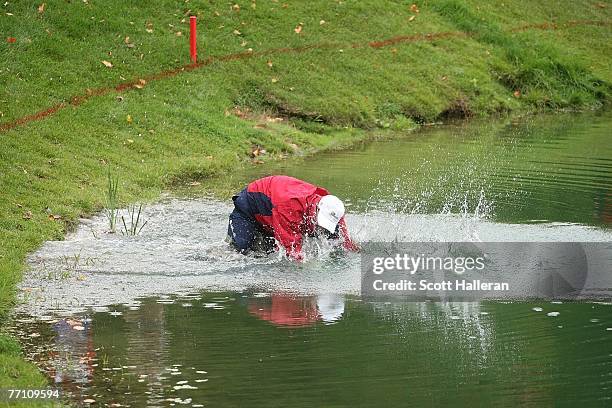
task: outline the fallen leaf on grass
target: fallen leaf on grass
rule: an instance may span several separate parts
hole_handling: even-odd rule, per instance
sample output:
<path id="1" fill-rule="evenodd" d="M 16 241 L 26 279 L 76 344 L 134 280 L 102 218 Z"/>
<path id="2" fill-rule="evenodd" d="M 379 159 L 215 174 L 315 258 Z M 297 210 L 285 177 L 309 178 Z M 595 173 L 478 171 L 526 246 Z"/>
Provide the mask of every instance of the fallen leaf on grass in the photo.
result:
<path id="1" fill-rule="evenodd" d="M 301 24 L 299 25 L 294 28 L 294 32 L 297 34 L 301 34 L 303 26 Z"/>
<path id="2" fill-rule="evenodd" d="M 43 4 L 39 5 L 37 9 L 39 14 L 40 14 L 44 13 L 46 4 L 45 3 L 41 3 Z"/>
<path id="3" fill-rule="evenodd" d="M 16 42 L 16 38 L 14 37 L 8 37 L 6 41 L 8 42 L 6 43 L 14 43 Z"/>
<path id="4" fill-rule="evenodd" d="M 276 83 L 278 82 L 278 78 L 274 77 L 272 79 L 271 77 L 271 81 L 272 83 Z"/>
<path id="5" fill-rule="evenodd" d="M 128 114 L 126 118 L 127 123 L 131 124 L 133 121 L 133 120 L 132 116 Z"/>
<path id="6" fill-rule="evenodd" d="M 114 65 L 110 62 L 105 60 L 100 61 L 108 68 L 112 68 L 113 66 Z"/>
<path id="7" fill-rule="evenodd" d="M 26 211 L 25 213 L 24 211 L 22 218 L 25 220 L 30 220 L 32 217 L 33 216 L 31 211 Z"/>
<path id="8" fill-rule="evenodd" d="M 49 219 L 54 221 L 61 220 L 62 218 L 62 216 L 58 214 L 49 214 L 48 217 Z"/>
<path id="9" fill-rule="evenodd" d="M 513 94 L 514 97 L 518 98 L 522 95 L 521 94 L 520 90 L 515 90 Z"/>
<path id="10" fill-rule="evenodd" d="M 176 32 L 175 35 L 179 37 L 182 36 L 182 32 L 180 31 Z"/>
<path id="11" fill-rule="evenodd" d="M 412 4 L 410 7 L 410 10 L 414 13 L 419 13 L 419 10 L 417 5 L 416 4 Z"/>
<path id="12" fill-rule="evenodd" d="M 414 15 L 412 16 L 408 19 L 409 22 L 413 22 L 411 21 L 415 20 L 416 16 Z"/>
<path id="13" fill-rule="evenodd" d="M 233 33 L 235 35 L 239 35 L 237 36 L 241 35 L 241 32 L 238 30 L 234 30 Z"/>
<path id="14" fill-rule="evenodd" d="M 142 79 L 139 79 L 138 83 L 133 85 L 135 88 L 139 89 L 143 89 L 146 84 L 146 80 Z"/>
<path id="15" fill-rule="evenodd" d="M 273 62 L 270 60 L 267 61 L 267 66 L 270 68 L 274 67 L 273 66 Z"/>
<path id="16" fill-rule="evenodd" d="M 235 4 L 231 7 L 233 11 L 238 11 L 236 12 L 240 11 L 240 6 L 239 4 Z"/>
<path id="17" fill-rule="evenodd" d="M 153 29 L 149 28 L 147 28 L 146 31 L 148 33 L 153 33 Z"/>
<path id="18" fill-rule="evenodd" d="M 251 155 L 253 158 L 258 157 L 261 155 L 264 155 L 266 152 L 266 150 L 258 146 L 257 146 L 253 148 L 251 152 Z"/>
<path id="19" fill-rule="evenodd" d="M 197 181 L 193 181 L 187 184 L 190 186 L 197 186 L 201 185 L 201 183 Z"/>

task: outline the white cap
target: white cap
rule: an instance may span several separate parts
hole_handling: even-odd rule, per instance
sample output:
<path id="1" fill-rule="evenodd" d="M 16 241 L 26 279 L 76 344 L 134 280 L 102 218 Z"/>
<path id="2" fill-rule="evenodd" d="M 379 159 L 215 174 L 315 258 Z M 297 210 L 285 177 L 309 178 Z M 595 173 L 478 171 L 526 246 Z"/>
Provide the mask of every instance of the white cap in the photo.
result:
<path id="1" fill-rule="evenodd" d="M 317 220 L 317 224 L 332 233 L 334 233 L 339 220 L 344 216 L 345 212 L 344 204 L 342 202 L 339 198 L 333 195 L 326 195 L 321 198 L 318 204 Z"/>

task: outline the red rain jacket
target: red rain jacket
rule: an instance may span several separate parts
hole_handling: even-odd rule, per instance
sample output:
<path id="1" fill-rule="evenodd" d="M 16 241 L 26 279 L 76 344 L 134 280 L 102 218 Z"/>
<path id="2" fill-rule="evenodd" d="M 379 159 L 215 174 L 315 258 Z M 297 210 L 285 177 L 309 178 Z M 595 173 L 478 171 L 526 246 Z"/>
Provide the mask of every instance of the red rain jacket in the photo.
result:
<path id="1" fill-rule="evenodd" d="M 255 218 L 265 229 L 274 234 L 275 239 L 286 249 L 288 255 L 297 259 L 303 259 L 302 248 L 303 234 L 314 232 L 316 225 L 316 208 L 321 197 L 330 193 L 325 189 L 295 178 L 287 176 L 269 176 L 252 182 L 247 187 L 247 193 L 257 193 L 250 195 L 271 200 L 272 208 L 270 216 L 259 213 L 253 213 Z M 348 249 L 357 249 L 349 237 L 344 218 L 343 216 L 339 222 L 341 233 L 344 239 L 344 247 Z"/>

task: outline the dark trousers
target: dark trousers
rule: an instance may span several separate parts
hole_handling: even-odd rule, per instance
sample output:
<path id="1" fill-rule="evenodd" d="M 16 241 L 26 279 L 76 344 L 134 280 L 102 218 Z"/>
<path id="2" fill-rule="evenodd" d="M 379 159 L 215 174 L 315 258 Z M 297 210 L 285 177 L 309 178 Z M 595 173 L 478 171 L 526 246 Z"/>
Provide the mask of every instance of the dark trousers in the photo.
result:
<path id="1" fill-rule="evenodd" d="M 254 219 L 245 214 L 237 208 L 235 208 L 229 217 L 228 234 L 232 244 L 236 250 L 244 254 L 252 251 L 270 253 L 274 251 L 275 247 L 274 236 L 263 230 L 260 224 Z"/>

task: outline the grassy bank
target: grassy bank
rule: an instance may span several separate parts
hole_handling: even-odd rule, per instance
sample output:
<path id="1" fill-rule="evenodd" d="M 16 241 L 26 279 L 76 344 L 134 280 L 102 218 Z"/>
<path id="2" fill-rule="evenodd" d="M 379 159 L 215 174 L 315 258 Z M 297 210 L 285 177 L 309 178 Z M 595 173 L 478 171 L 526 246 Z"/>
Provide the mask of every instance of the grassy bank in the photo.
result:
<path id="1" fill-rule="evenodd" d="M 591 1 L 558 1 L 539 4 L 525 1 L 424 1 L 411 8 L 411 2 L 383 0 L 286 2 L 270 0 L 226 2 L 202 1 L 77 1 L 51 0 L 43 2 L 10 2 L 0 8 L 0 126 L 54 106 L 61 107 L 43 120 L 27 122 L 0 133 L 0 314 L 5 315 L 12 304 L 26 254 L 48 239 L 61 239 L 79 216 L 90 214 L 102 207 L 108 167 L 119 175 L 123 202 L 155 199 L 163 189 L 206 179 L 248 161 L 261 161 L 348 144 L 378 129 L 408 129 L 419 123 L 513 111 L 600 107 L 610 101 L 612 78 L 611 6 Z M 34 369 L 19 360 L 19 352 L 11 340 L 0 336 L 0 386 L 31 384 L 41 380 Z M 199 16 L 200 67 L 158 76 L 153 74 L 188 65 L 188 15 Z M 136 85 L 117 92 L 115 87 L 136 81 Z M 263 148 L 267 153 L 252 157 Z"/>

